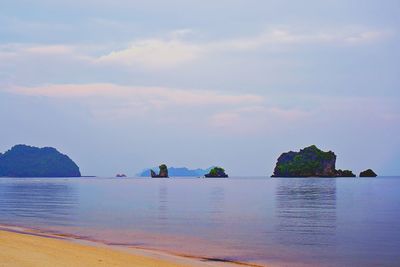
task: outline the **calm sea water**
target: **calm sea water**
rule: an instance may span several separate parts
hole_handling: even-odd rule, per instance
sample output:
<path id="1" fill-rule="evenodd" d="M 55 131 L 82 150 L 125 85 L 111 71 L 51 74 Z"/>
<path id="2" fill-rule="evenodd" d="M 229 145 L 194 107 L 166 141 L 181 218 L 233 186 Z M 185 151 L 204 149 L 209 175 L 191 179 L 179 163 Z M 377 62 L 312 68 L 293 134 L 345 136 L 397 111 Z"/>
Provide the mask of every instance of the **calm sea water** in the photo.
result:
<path id="1" fill-rule="evenodd" d="M 387 177 L 358 179 L 292 179 L 248 178 L 224 179 L 131 179 L 97 178 L 63 179 L 55 178 L 27 179 L 0 178 L 0 224 L 7 224 L 77 235 L 111 244 L 150 248 L 204 257 L 218 258 L 263 264 L 270 263 L 287 266 L 400 266 L 400 177 Z"/>

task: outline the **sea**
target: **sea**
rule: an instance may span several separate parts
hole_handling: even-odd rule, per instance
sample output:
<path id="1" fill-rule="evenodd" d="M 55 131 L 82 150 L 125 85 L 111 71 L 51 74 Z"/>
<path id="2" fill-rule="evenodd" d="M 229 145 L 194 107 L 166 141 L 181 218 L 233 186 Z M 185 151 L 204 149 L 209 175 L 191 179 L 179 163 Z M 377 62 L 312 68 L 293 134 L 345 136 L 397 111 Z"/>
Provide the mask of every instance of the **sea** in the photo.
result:
<path id="1" fill-rule="evenodd" d="M 253 265 L 300 266 L 400 266 L 400 177 L 354 178 L 292 178 L 236 177 L 224 179 L 188 178 L 153 179 L 149 178 L 117 178 L 97 177 L 93 178 L 0 178 L 0 224 L 34 229 L 50 233 L 55 233 L 117 246 L 148 249 L 204 259 L 215 262 L 230 261 Z"/>

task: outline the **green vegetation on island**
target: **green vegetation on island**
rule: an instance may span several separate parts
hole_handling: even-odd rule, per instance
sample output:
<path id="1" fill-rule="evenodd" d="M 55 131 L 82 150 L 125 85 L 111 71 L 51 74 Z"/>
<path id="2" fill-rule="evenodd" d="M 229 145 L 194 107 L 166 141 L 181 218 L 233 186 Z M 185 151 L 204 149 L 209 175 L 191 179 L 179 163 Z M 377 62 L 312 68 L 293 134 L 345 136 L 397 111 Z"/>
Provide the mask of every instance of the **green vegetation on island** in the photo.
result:
<path id="1" fill-rule="evenodd" d="M 59 152 L 54 148 L 48 147 L 40 148 L 24 145 L 16 145 L 3 154 L 0 154 L 0 176 L 5 177 L 80 177 L 81 175 L 79 168 L 68 156 Z"/>
<path id="2" fill-rule="evenodd" d="M 351 170 L 336 170 L 335 163 L 336 165 L 336 157 L 335 153 L 331 151 L 325 152 L 321 150 L 314 145 L 312 145 L 297 152 L 289 151 L 291 152 L 284 153 L 279 157 L 272 177 L 355 177 Z"/>
<path id="3" fill-rule="evenodd" d="M 215 167 L 211 169 L 209 173 L 205 175 L 205 177 L 210 178 L 227 178 L 228 176 L 225 172 L 225 170 L 223 168 L 219 167 Z"/>

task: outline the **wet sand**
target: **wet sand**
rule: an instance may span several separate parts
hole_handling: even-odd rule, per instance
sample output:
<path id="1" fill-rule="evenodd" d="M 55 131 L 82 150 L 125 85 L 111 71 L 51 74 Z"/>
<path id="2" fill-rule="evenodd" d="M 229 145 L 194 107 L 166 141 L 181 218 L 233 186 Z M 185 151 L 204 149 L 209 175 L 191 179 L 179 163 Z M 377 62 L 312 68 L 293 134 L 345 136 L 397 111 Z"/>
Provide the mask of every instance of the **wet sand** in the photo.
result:
<path id="1" fill-rule="evenodd" d="M 202 259 L 172 255 L 156 251 L 151 251 L 139 249 L 132 249 L 120 248 L 113 246 L 109 246 L 85 240 L 77 240 L 64 236 L 48 234 L 18 228 L 6 227 L 1 227 L 0 232 L 0 267 L 24 267 L 71 266 L 141 266 L 145 267 L 150 266 L 168 267 L 177 266 L 244 266 L 240 263 L 226 262 L 216 259 Z"/>

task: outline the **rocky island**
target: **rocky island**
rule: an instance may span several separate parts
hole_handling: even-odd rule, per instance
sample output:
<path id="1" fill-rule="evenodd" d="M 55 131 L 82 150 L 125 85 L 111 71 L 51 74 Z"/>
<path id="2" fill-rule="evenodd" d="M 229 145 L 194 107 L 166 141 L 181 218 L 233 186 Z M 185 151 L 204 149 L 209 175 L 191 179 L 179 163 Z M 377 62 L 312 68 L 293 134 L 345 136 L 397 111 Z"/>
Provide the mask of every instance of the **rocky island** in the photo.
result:
<path id="1" fill-rule="evenodd" d="M 164 164 L 163 164 L 159 166 L 159 174 L 157 174 L 152 170 L 150 171 L 152 179 L 153 178 L 166 178 L 170 177 L 168 175 L 168 169 L 166 165 Z"/>
<path id="2" fill-rule="evenodd" d="M 58 152 L 55 148 L 49 147 L 40 148 L 26 145 L 16 145 L 3 154 L 0 154 L 0 176 L 3 177 L 80 177 L 81 175 L 79 168 L 68 156 Z"/>
<path id="3" fill-rule="evenodd" d="M 371 169 L 367 169 L 369 170 L 362 171 L 359 176 L 360 177 L 377 177 L 377 174 Z"/>
<path id="4" fill-rule="evenodd" d="M 337 177 L 356 177 L 356 176 L 352 171 L 348 170 L 343 170 L 339 169 L 338 171 L 337 169 L 336 176 Z"/>
<path id="5" fill-rule="evenodd" d="M 225 170 L 223 168 L 219 167 L 216 167 L 212 168 L 208 174 L 205 174 L 205 177 L 208 178 L 227 178 L 228 176 L 225 172 Z"/>
<path id="6" fill-rule="evenodd" d="M 355 177 L 351 170 L 336 170 L 335 163 L 336 165 L 336 157 L 335 153 L 331 151 L 325 152 L 321 150 L 314 145 L 312 145 L 297 152 L 292 151 L 281 154 L 278 160 L 272 176 L 270 177 Z"/>

